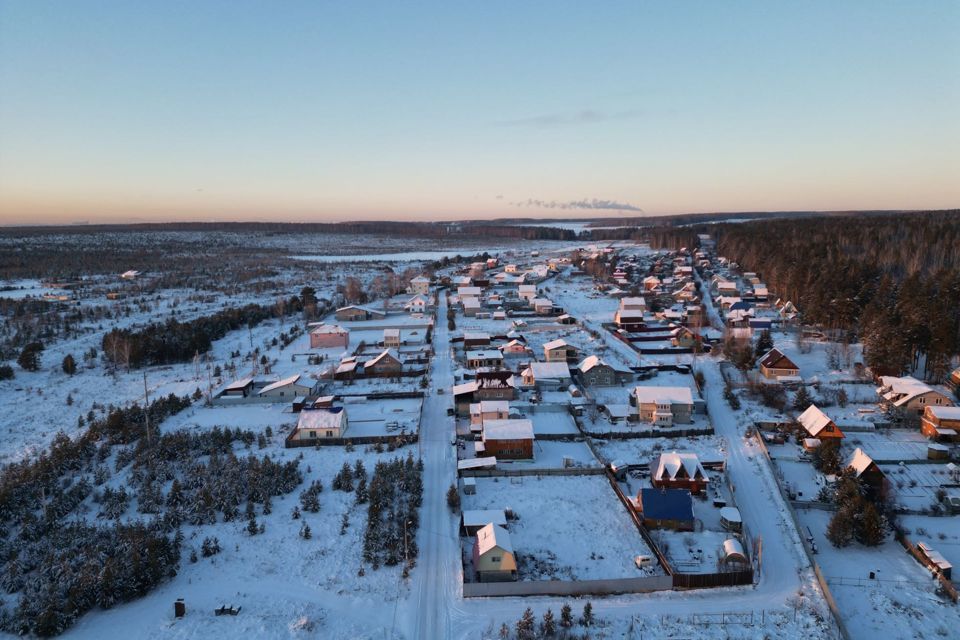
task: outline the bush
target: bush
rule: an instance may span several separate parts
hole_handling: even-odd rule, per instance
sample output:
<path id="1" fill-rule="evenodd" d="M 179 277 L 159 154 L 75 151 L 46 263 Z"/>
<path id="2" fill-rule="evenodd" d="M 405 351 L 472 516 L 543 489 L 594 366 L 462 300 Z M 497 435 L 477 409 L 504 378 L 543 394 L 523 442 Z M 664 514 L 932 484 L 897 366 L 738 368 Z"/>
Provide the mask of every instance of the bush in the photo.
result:
<path id="1" fill-rule="evenodd" d="M 0 366 L 0 380 L 9 380 L 14 379 L 14 369 L 9 365 L 5 364 Z"/>
<path id="2" fill-rule="evenodd" d="M 448 506 L 453 512 L 460 508 L 461 502 L 459 492 L 455 484 L 451 484 L 447 492 L 446 498 Z"/>

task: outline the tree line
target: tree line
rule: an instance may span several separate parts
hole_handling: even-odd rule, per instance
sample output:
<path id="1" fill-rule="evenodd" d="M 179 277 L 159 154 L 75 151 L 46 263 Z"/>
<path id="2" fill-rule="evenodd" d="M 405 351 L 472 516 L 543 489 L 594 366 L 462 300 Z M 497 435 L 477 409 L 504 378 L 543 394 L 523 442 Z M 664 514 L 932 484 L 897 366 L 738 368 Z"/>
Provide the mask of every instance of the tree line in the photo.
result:
<path id="1" fill-rule="evenodd" d="M 950 360 L 960 349 L 960 211 L 952 211 L 806 219 L 790 219 L 715 225 L 718 254 L 729 258 L 745 270 L 756 271 L 780 298 L 793 301 L 803 314 L 804 323 L 822 326 L 843 340 L 864 342 L 866 362 L 876 372 L 897 374 L 918 368 L 926 378 L 939 383 L 949 372 Z"/>

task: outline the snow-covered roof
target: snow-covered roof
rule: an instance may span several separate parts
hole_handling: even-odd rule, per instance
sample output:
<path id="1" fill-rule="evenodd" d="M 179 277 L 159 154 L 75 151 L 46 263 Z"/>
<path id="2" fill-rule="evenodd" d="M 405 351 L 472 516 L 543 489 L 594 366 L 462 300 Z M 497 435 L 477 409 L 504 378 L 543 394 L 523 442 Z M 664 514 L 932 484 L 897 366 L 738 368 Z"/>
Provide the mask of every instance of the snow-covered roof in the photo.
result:
<path id="1" fill-rule="evenodd" d="M 941 420 L 960 420 L 960 407 L 950 407 L 931 405 L 927 405 L 926 410 L 933 416 Z"/>
<path id="2" fill-rule="evenodd" d="M 476 297 L 468 296 L 461 298 L 461 303 L 464 308 L 475 308 L 479 309 L 481 305 L 480 306 L 480 302 Z"/>
<path id="3" fill-rule="evenodd" d="M 411 283 L 418 283 L 422 284 L 425 283 L 429 284 L 431 281 L 430 279 L 426 277 L 421 275 L 421 276 L 414 277 L 411 281 Z"/>
<path id="4" fill-rule="evenodd" d="M 398 353 L 394 349 L 390 348 L 391 349 L 386 349 L 370 361 L 366 362 L 364 366 L 367 367 L 373 366 L 377 364 L 381 361 L 389 357 L 395 360 L 400 361 Z"/>
<path id="5" fill-rule="evenodd" d="M 224 391 L 239 390 L 244 388 L 250 385 L 253 381 L 253 377 L 247 377 L 235 381 L 230 383 L 224 387 Z"/>
<path id="6" fill-rule="evenodd" d="M 799 370 L 799 367 L 794 363 L 784 354 L 779 349 L 773 348 L 760 358 L 760 365 L 767 368 L 790 369 L 794 369 Z"/>
<path id="7" fill-rule="evenodd" d="M 338 334 L 347 333 L 347 330 L 340 326 L 323 323 L 315 326 L 310 330 L 310 334 Z"/>
<path id="8" fill-rule="evenodd" d="M 569 346 L 567 342 L 563 339 L 556 339 L 544 344 L 543 347 L 547 352 L 554 349 L 565 348 Z"/>
<path id="9" fill-rule="evenodd" d="M 297 383 L 302 376 L 302 374 L 296 374 L 284 379 L 272 383 L 264 387 L 259 392 L 259 396 L 279 388 Z"/>
<path id="10" fill-rule="evenodd" d="M 552 301 L 546 298 L 535 298 L 530 302 L 534 307 L 541 306 L 551 306 L 553 305 Z"/>
<path id="11" fill-rule="evenodd" d="M 857 477 L 861 476 L 870 466 L 875 461 L 860 448 L 857 447 L 846 466 L 853 469 Z"/>
<path id="12" fill-rule="evenodd" d="M 509 534 L 505 528 L 493 523 L 489 523 L 478 531 L 477 538 L 478 551 L 481 556 L 495 548 L 499 548 L 506 552 L 513 553 L 513 549 Z"/>
<path id="13" fill-rule="evenodd" d="M 670 404 L 693 405 L 692 390 L 688 387 L 644 386 L 637 386 L 634 391 L 638 404 Z"/>
<path id="14" fill-rule="evenodd" d="M 638 297 L 625 297 L 621 299 L 620 304 L 621 308 L 624 308 L 632 306 L 636 306 L 645 307 L 645 299 L 642 297 L 636 296 Z"/>
<path id="15" fill-rule="evenodd" d="M 479 388 L 479 382 L 475 380 L 456 385 L 453 386 L 452 392 L 454 396 L 477 391 Z"/>
<path id="16" fill-rule="evenodd" d="M 708 479 L 706 472 L 695 453 L 687 452 L 677 452 L 662 453 L 658 460 L 656 469 L 653 475 L 655 479 L 667 478 L 672 479 L 676 478 L 681 469 L 685 469 L 687 478 L 701 477 L 705 480 Z"/>
<path id="17" fill-rule="evenodd" d="M 498 350 L 494 349 L 488 350 L 474 350 L 466 352 L 466 358 L 469 360 L 484 359 L 482 360 L 497 359 L 502 359 L 503 357 L 502 353 Z"/>
<path id="18" fill-rule="evenodd" d="M 332 429 L 340 429 L 345 415 L 345 411 L 341 406 L 333 409 L 306 409 L 300 412 L 297 427 L 299 429 L 315 430 Z"/>
<path id="19" fill-rule="evenodd" d="M 464 332 L 464 340 L 476 341 L 480 340 L 484 340 L 489 341 L 491 336 L 485 332 Z"/>
<path id="20" fill-rule="evenodd" d="M 504 527 L 507 525 L 505 511 L 501 509 L 489 509 L 487 510 L 466 510 L 462 512 L 462 522 L 465 527 L 482 526 L 490 523 Z"/>
<path id="21" fill-rule="evenodd" d="M 534 435 L 532 421 L 528 419 L 502 419 L 498 420 L 489 420 L 484 423 L 483 430 L 483 440 L 524 440 L 533 439 Z"/>
<path id="22" fill-rule="evenodd" d="M 400 338 L 400 329 L 396 328 L 385 328 L 384 331 L 384 337 L 395 337 Z"/>
<path id="23" fill-rule="evenodd" d="M 811 404 L 805 411 L 798 416 L 798 421 L 810 435 L 815 437 L 819 435 L 822 430 L 833 422 L 826 414 L 815 405 Z"/>
<path id="24" fill-rule="evenodd" d="M 907 403 L 911 400 L 921 395 L 936 390 L 925 383 L 911 376 L 900 377 L 886 376 L 881 376 L 881 386 L 878 391 L 885 399 L 892 402 L 896 406 L 901 406 Z"/>
<path id="25" fill-rule="evenodd" d="M 473 286 L 460 286 L 457 290 L 458 295 L 462 297 L 467 296 L 475 297 L 481 295 L 483 290 L 481 287 Z"/>
<path id="26" fill-rule="evenodd" d="M 534 362 L 521 374 L 525 376 L 532 375 L 534 380 L 553 379 L 551 378 L 562 379 L 570 378 L 569 366 L 563 362 Z"/>
<path id="27" fill-rule="evenodd" d="M 496 468 L 497 459 L 494 455 L 489 457 L 473 458 L 464 459 L 457 462 L 458 471 L 463 470 L 486 468 Z"/>
<path id="28" fill-rule="evenodd" d="M 491 413 L 495 412 L 500 413 L 509 412 L 509 401 L 505 400 L 484 400 L 478 403 L 472 403 L 470 406 L 470 413 Z"/>
<path id="29" fill-rule="evenodd" d="M 746 555 L 740 542 L 734 538 L 729 538 L 724 541 L 722 546 L 723 558 L 725 562 L 734 561 L 746 562 L 747 560 Z"/>

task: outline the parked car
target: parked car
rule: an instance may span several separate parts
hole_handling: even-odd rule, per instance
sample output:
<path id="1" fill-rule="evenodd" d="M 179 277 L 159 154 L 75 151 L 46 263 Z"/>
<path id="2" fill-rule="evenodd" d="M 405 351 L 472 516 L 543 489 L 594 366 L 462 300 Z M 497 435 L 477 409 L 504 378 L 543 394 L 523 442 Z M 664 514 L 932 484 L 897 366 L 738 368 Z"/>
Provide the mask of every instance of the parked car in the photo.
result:
<path id="1" fill-rule="evenodd" d="M 645 569 L 653 566 L 654 562 L 653 557 L 649 555 L 637 555 L 634 560 L 636 565 L 638 569 Z"/>

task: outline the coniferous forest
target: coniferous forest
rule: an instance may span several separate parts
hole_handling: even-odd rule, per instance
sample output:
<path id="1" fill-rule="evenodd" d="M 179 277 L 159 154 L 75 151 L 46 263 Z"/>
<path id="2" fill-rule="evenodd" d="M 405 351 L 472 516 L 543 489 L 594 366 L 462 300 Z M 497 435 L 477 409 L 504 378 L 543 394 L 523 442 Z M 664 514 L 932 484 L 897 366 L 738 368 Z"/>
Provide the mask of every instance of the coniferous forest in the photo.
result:
<path id="1" fill-rule="evenodd" d="M 703 230 L 715 233 L 718 253 L 738 263 L 744 270 L 756 271 L 779 297 L 796 303 L 806 322 L 864 342 L 866 363 L 876 371 L 898 373 L 914 367 L 927 378 L 937 383 L 949 374 L 950 358 L 960 352 L 960 211 L 922 213 L 918 212 L 853 217 L 841 216 L 800 219 L 767 220 L 735 224 L 721 224 Z"/>

